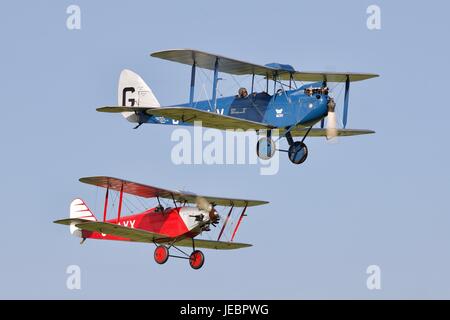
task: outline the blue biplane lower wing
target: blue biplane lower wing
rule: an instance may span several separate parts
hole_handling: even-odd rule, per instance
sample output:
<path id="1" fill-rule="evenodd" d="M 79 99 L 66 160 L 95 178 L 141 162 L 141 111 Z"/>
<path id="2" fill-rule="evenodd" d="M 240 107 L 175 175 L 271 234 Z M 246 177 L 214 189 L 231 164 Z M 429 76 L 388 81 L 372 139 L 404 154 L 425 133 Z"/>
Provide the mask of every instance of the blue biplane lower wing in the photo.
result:
<path id="1" fill-rule="evenodd" d="M 337 131 L 337 135 L 340 136 L 352 136 L 369 134 L 373 134 L 376 132 L 372 130 L 360 129 L 336 129 Z M 326 137 L 327 133 L 326 129 L 318 128 L 312 128 L 308 134 L 308 137 Z M 305 136 L 308 130 L 308 128 L 300 127 L 299 127 L 292 129 L 290 132 L 292 136 L 296 137 L 301 136 Z M 280 130 L 280 135 L 284 135 L 284 130 Z"/>
<path id="2" fill-rule="evenodd" d="M 206 111 L 185 107 L 169 107 L 165 108 L 147 109 L 146 114 L 154 116 L 170 118 L 176 120 L 186 123 L 193 123 L 197 121 L 201 122 L 203 127 L 213 128 L 222 130 L 233 129 L 240 129 L 247 130 L 251 129 L 256 130 L 271 129 L 275 128 L 273 126 L 266 124 L 249 120 L 219 114 L 213 111 Z"/>

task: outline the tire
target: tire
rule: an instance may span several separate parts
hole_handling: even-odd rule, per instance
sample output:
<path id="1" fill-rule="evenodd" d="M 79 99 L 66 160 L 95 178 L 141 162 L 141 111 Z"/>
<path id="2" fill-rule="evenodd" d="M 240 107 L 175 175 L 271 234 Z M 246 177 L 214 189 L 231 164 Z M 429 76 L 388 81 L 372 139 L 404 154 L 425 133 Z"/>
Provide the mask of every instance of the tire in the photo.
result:
<path id="1" fill-rule="evenodd" d="M 154 258 L 157 264 L 162 264 L 166 263 L 169 257 L 169 251 L 166 246 L 160 245 L 162 246 L 157 246 L 154 252 Z"/>
<path id="2" fill-rule="evenodd" d="M 296 141 L 298 142 L 295 142 L 289 147 L 288 154 L 290 161 L 295 164 L 300 164 L 304 162 L 307 159 L 308 155 L 308 149 L 306 145 L 302 142 L 300 141 Z"/>
<path id="3" fill-rule="evenodd" d="M 192 252 L 189 258 L 189 263 L 192 268 L 196 270 L 201 268 L 203 266 L 205 258 L 204 259 L 204 255 L 200 250 L 196 250 Z"/>

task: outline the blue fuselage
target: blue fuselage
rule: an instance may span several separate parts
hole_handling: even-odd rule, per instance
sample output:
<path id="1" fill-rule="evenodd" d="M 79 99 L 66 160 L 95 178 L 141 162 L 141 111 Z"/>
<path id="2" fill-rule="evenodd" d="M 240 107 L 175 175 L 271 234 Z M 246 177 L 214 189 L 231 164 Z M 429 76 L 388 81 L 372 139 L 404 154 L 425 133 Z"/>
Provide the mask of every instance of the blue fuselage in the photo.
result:
<path id="1" fill-rule="evenodd" d="M 215 105 L 212 100 L 195 101 L 191 106 L 189 103 L 176 106 L 192 107 L 196 109 L 213 112 L 228 116 L 266 124 L 279 128 L 286 128 L 294 125 L 307 126 L 311 126 L 327 115 L 327 108 L 328 96 L 325 94 L 317 94 L 309 95 L 305 94 L 305 88 L 311 86 L 310 84 L 294 90 L 282 91 L 272 96 L 264 92 L 249 94 L 246 98 L 241 98 L 234 96 L 217 98 Z M 147 123 L 152 123 L 174 125 L 192 125 L 192 124 L 161 117 L 156 117 L 152 116 L 147 119 Z"/>

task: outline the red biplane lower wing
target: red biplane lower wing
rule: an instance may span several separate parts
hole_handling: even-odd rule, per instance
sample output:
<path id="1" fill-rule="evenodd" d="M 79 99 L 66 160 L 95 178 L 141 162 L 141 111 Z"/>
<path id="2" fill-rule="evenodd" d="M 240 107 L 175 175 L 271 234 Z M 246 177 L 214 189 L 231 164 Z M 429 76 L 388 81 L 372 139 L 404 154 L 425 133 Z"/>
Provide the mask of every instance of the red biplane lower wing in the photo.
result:
<path id="1" fill-rule="evenodd" d="M 238 249 L 253 246 L 250 244 L 232 242 L 228 242 L 208 240 L 199 239 L 195 239 L 194 243 L 196 248 L 215 249 L 219 250 L 223 250 Z M 192 239 L 185 238 L 185 239 L 178 241 L 174 243 L 175 246 L 192 247 Z"/>
<path id="2" fill-rule="evenodd" d="M 145 242 L 149 243 L 158 242 L 162 240 L 170 240 L 171 238 L 166 235 L 150 232 L 145 230 L 132 228 L 110 223 L 104 222 L 85 222 L 83 223 L 79 223 L 75 225 L 79 229 L 106 234 L 124 238 L 137 242 Z"/>
<path id="3" fill-rule="evenodd" d="M 74 224 L 78 229 L 110 235 L 128 239 L 135 242 L 154 243 L 169 243 L 177 246 L 188 247 L 192 247 L 192 238 L 186 238 L 177 241 L 173 238 L 166 235 L 150 232 L 145 230 L 132 228 L 105 222 L 92 222 L 88 220 L 79 219 L 75 218 L 76 219 L 65 219 L 54 221 L 54 223 L 66 225 Z M 195 239 L 195 247 L 198 248 L 225 250 L 238 249 L 253 246 L 250 244 L 233 242 L 215 241 L 211 240 Z"/>

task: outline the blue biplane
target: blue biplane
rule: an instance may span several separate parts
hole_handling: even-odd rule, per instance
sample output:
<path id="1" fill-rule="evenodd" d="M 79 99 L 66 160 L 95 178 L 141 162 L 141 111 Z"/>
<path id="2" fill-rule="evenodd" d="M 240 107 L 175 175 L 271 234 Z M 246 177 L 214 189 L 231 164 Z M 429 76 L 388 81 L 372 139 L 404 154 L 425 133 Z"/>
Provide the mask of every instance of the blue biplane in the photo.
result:
<path id="1" fill-rule="evenodd" d="M 264 65 L 259 65 L 187 48 L 154 52 L 151 56 L 192 66 L 190 89 L 190 99 L 188 103 L 162 107 L 151 90 L 145 83 L 140 76 L 129 70 L 123 70 L 120 77 L 118 92 L 118 106 L 106 106 L 96 109 L 100 112 L 121 113 L 129 121 L 137 124 L 136 128 L 145 123 L 177 125 L 191 125 L 198 120 L 205 127 L 223 130 L 232 129 L 255 130 L 260 137 L 256 148 L 258 156 L 263 159 L 270 159 L 276 151 L 287 151 L 291 162 L 298 164 L 304 163 L 308 155 L 308 150 L 304 141 L 307 136 L 315 137 L 322 136 L 330 139 L 339 136 L 349 136 L 375 133 L 371 130 L 346 129 L 347 121 L 350 83 L 377 77 L 377 74 L 296 71 L 292 66 L 286 64 L 272 63 Z M 240 89 L 237 96 L 217 97 L 217 88 L 220 72 L 236 75 L 252 75 L 250 94 L 245 87 Z M 208 100 L 194 102 L 194 95 L 196 68 L 213 70 L 212 98 Z M 344 128 L 337 128 L 335 110 L 336 104 L 327 86 L 328 82 L 345 83 L 345 89 L 342 124 Z M 286 138 L 289 145 L 289 150 L 276 150 L 272 135 L 274 129 L 279 129 L 280 136 Z M 256 92 L 254 88 L 256 76 L 265 77 L 266 91 Z M 269 94 L 269 81 L 273 81 L 273 93 Z M 300 141 L 294 141 L 294 137 L 302 137 Z M 302 86 L 297 86 L 297 82 L 301 82 Z M 326 128 L 324 120 L 327 116 Z M 313 127 L 319 123 L 319 127 Z"/>

